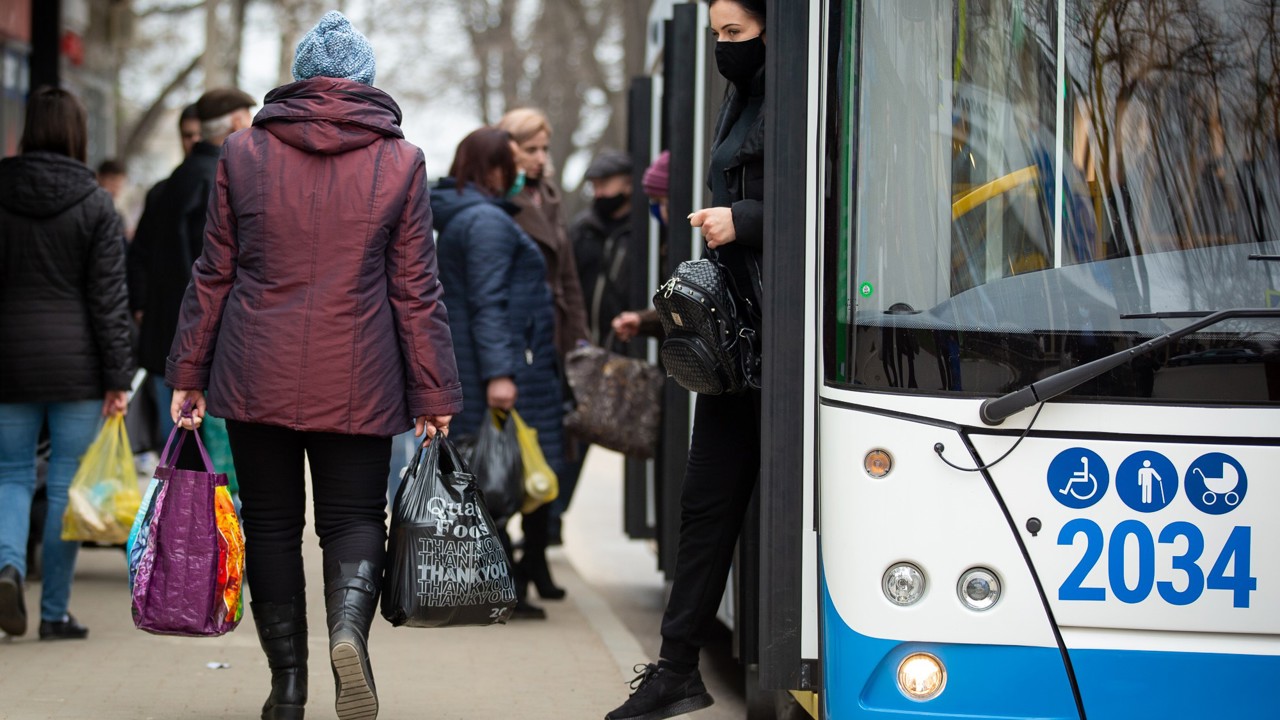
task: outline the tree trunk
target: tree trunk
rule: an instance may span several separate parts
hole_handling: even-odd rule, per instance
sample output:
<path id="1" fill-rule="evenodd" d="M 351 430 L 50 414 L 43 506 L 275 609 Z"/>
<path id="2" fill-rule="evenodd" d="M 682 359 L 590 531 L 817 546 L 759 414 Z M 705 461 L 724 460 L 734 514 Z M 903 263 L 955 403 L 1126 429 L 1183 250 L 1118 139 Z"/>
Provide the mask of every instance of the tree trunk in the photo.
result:
<path id="1" fill-rule="evenodd" d="M 229 85 L 233 82 L 230 73 L 230 66 L 227 60 L 226 37 L 220 16 L 220 10 L 225 0 L 207 0 L 205 7 L 205 51 L 202 57 L 202 66 L 204 73 L 204 88 L 209 89 Z"/>

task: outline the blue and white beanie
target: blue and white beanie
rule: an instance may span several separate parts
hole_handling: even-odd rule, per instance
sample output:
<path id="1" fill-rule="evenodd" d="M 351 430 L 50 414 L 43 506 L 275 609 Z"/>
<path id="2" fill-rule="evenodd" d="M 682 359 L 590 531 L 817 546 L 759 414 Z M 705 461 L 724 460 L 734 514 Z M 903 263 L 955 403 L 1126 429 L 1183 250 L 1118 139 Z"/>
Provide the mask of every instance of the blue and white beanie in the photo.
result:
<path id="1" fill-rule="evenodd" d="M 349 21 L 341 12 L 331 11 L 324 15 L 315 27 L 302 38 L 297 47 L 291 72 L 296 82 L 319 76 L 346 79 L 370 85 L 374 82 L 376 65 L 372 47 L 368 41 Z"/>

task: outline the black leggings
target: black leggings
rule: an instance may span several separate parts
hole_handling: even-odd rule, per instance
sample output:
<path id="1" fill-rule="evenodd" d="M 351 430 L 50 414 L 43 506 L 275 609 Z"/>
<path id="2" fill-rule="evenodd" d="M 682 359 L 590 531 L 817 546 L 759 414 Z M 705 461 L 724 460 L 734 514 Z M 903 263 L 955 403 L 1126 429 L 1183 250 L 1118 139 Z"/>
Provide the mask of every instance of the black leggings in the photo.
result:
<path id="1" fill-rule="evenodd" d="M 305 588 L 301 547 L 305 518 L 305 478 L 304 455 L 310 465 L 316 530 L 323 553 L 325 581 L 333 579 L 341 563 L 369 560 L 381 574 L 386 552 L 386 491 L 391 448 L 391 438 L 297 431 L 281 427 L 227 420 L 227 429 L 239 483 L 246 543 L 247 582 L 255 602 L 286 603 Z"/>
<path id="2" fill-rule="evenodd" d="M 697 397 L 685 479 L 681 494 L 681 523 L 672 588 L 662 623 L 661 658 L 683 667 L 697 667 L 700 650 L 710 639 L 745 514 L 757 483 L 760 467 L 760 392 L 752 391 L 736 395 Z"/>

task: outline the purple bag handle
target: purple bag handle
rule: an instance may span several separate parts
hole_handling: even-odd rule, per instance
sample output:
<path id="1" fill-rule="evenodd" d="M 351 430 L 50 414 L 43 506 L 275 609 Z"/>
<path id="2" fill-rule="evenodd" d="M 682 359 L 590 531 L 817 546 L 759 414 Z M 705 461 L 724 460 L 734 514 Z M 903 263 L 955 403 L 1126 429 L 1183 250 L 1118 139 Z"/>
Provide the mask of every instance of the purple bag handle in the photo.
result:
<path id="1" fill-rule="evenodd" d="M 198 431 L 185 429 L 179 423 L 175 425 L 160 456 L 159 465 L 156 471 L 155 476 L 161 479 L 167 479 L 171 471 L 176 469 L 176 461 L 188 434 L 194 435 L 204 464 L 205 471 L 212 474 L 217 472 L 202 442 Z M 184 403 L 180 412 L 180 418 L 191 418 L 192 405 L 189 400 Z M 175 437 L 177 437 L 177 443 L 174 447 Z"/>

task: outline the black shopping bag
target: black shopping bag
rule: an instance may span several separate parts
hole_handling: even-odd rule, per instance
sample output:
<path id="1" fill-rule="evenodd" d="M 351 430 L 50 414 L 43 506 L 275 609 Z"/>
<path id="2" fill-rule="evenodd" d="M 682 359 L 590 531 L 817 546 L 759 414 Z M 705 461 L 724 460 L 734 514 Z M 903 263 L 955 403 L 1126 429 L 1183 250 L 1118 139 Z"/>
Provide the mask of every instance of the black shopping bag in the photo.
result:
<path id="1" fill-rule="evenodd" d="M 489 513 L 501 526 L 521 509 L 525 496 L 523 460 L 514 420 L 508 412 L 490 409 L 485 414 L 475 436 L 459 441 L 457 445 L 475 479 Z"/>
<path id="2" fill-rule="evenodd" d="M 438 434 L 424 447 L 419 449 L 394 501 L 381 607 L 382 615 L 395 626 L 441 627 L 505 623 L 516 603 L 516 593 L 506 554 L 495 532 L 496 528 L 473 478 L 453 444 L 442 434 Z"/>

